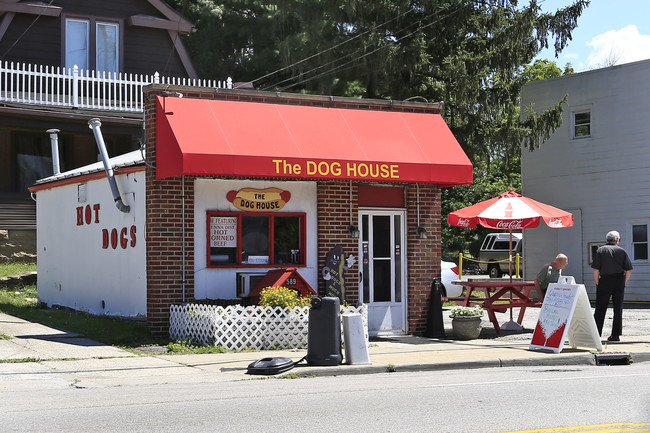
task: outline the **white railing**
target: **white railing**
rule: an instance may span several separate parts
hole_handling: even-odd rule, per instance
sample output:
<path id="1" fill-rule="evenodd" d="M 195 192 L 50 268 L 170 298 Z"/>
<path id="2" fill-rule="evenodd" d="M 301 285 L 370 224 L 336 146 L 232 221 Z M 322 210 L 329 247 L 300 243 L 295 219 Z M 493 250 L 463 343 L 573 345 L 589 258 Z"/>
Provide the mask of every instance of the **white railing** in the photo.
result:
<path id="1" fill-rule="evenodd" d="M 241 350 L 248 349 L 265 350 L 278 348 L 285 349 L 298 349 L 307 348 L 309 307 L 296 308 L 290 309 L 234 305 L 225 307 L 200 304 L 185 304 L 170 306 L 170 339 L 177 341 L 189 341 L 195 344 L 220 346 L 229 349 Z M 368 341 L 367 305 L 358 307 L 341 307 L 341 323 L 343 314 L 352 314 L 357 313 L 362 315 L 365 335 Z"/>
<path id="2" fill-rule="evenodd" d="M 184 86 L 222 88 L 232 88 L 232 82 L 230 78 L 224 81 L 168 77 L 161 77 L 157 72 L 152 76 L 81 70 L 76 67 L 67 68 L 37 65 L 0 62 L 0 102 L 66 107 L 115 111 L 143 112 L 143 100 L 142 87 L 148 84 L 166 84 Z"/>

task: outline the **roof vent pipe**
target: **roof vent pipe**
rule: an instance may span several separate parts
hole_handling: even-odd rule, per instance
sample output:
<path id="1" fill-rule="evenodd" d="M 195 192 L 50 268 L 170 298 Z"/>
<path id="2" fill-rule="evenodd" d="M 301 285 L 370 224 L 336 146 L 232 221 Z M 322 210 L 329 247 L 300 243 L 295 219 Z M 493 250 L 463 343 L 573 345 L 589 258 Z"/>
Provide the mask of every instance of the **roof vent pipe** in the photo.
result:
<path id="1" fill-rule="evenodd" d="M 101 122 L 99 118 L 93 118 L 88 121 L 89 127 L 93 130 L 97 144 L 109 182 L 115 203 L 118 209 L 127 214 L 130 210 L 130 206 L 124 204 L 114 176 L 113 170 L 109 162 L 109 159 L 105 144 L 101 131 Z"/>
<path id="2" fill-rule="evenodd" d="M 58 147 L 58 133 L 61 131 L 58 129 L 48 129 L 46 132 L 50 134 L 51 146 L 52 160 L 53 170 L 53 174 L 56 175 L 60 174 L 59 150 Z"/>

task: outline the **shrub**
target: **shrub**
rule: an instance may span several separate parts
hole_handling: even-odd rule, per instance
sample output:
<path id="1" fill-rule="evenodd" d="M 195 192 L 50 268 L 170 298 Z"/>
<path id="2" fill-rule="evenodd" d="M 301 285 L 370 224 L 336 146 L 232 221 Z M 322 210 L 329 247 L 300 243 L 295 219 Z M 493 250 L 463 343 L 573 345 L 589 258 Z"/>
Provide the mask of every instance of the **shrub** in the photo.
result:
<path id="1" fill-rule="evenodd" d="M 263 307 L 278 307 L 289 308 L 311 306 L 311 299 L 308 297 L 300 297 L 298 292 L 294 290 L 281 286 L 277 287 L 267 287 L 262 290 L 260 297 L 259 305 Z"/>
<path id="2" fill-rule="evenodd" d="M 483 315 L 484 311 L 482 307 L 478 306 L 472 307 L 468 307 L 461 306 L 452 308 L 451 313 L 451 317 L 480 317 Z"/>

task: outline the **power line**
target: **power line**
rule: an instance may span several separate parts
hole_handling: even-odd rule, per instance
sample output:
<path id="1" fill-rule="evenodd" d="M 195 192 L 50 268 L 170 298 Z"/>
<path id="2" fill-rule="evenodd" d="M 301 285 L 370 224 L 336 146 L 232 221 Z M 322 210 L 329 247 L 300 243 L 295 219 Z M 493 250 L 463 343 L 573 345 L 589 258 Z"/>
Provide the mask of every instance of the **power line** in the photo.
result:
<path id="1" fill-rule="evenodd" d="M 4 59 L 4 58 L 18 43 L 38 20 L 42 15 L 42 13 L 39 13 L 29 25 L 23 32 L 6 51 L 0 56 L 0 60 Z M 54 0 L 50 0 L 51 1 L 47 4 L 48 8 L 52 4 Z"/>
<path id="2" fill-rule="evenodd" d="M 394 40 L 390 43 L 377 48 L 361 56 L 348 61 L 336 67 L 309 78 L 304 79 L 287 86 L 278 89 L 280 92 L 300 84 L 323 77 L 341 70 L 347 70 L 353 67 L 352 63 L 371 55 L 377 52 L 393 45 L 404 39 L 409 37 L 416 33 L 437 23 L 459 12 L 463 8 L 461 7 L 423 26 L 419 27 L 414 31 Z M 317 67 L 305 73 L 307 74 L 336 62 L 353 54 L 351 54 L 327 63 L 326 65 Z M 442 11 L 437 11 L 419 20 L 415 24 L 421 23 L 424 20 L 433 16 Z M 271 86 L 266 88 L 267 89 L 291 80 L 294 78 L 288 78 Z M 413 23 L 405 28 L 411 27 Z"/>
<path id="3" fill-rule="evenodd" d="M 328 52 L 369 33 L 372 31 L 382 27 L 395 20 L 396 20 L 413 11 L 413 9 L 409 9 L 401 14 L 379 25 L 373 27 L 355 36 L 326 49 L 294 63 L 274 71 L 266 74 L 254 80 L 250 81 L 250 83 L 254 83 L 270 76 L 288 69 L 305 62 L 327 52 Z"/>

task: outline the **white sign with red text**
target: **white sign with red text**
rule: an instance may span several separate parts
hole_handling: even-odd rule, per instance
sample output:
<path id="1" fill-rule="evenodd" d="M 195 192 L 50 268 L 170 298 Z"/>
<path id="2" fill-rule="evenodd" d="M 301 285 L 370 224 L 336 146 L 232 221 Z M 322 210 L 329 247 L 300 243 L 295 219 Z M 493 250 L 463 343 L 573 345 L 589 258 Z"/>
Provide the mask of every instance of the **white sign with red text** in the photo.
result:
<path id="1" fill-rule="evenodd" d="M 237 217 L 233 216 L 228 216 L 224 217 L 210 217 L 210 247 L 216 247 L 237 248 Z"/>
<path id="2" fill-rule="evenodd" d="M 592 348 L 602 352 L 602 346 L 584 284 L 575 284 L 574 278 L 570 276 L 564 276 L 556 283 L 550 284 L 544 298 L 543 303 L 529 349 L 546 349 L 557 353 L 561 352 L 566 338 L 572 348 L 583 347 Z"/>

